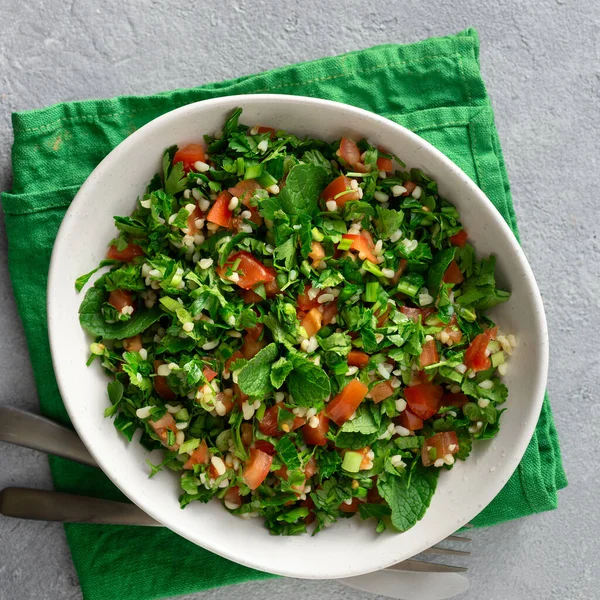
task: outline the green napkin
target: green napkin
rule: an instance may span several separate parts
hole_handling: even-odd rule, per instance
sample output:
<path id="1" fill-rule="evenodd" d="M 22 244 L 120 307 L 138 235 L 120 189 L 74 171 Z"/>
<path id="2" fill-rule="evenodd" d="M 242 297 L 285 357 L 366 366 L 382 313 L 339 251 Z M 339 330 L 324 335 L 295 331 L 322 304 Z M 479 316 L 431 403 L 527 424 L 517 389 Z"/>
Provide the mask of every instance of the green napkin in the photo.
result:
<path id="1" fill-rule="evenodd" d="M 69 421 L 59 395 L 51 363 L 46 324 L 46 277 L 52 246 L 63 215 L 83 181 L 104 156 L 132 132 L 163 113 L 192 102 L 231 94 L 280 93 L 320 97 L 351 104 L 377 113 L 410 128 L 444 152 L 482 188 L 517 234 L 516 221 L 491 106 L 480 74 L 478 59 L 479 41 L 475 31 L 469 30 L 454 36 L 431 39 L 411 45 L 386 45 L 188 90 L 179 90 L 146 97 L 124 97 L 107 100 L 64 103 L 41 110 L 14 114 L 13 191 L 2 195 L 9 241 L 9 264 L 14 290 L 27 337 L 43 414 L 65 424 Z M 67 524 L 67 537 L 86 600 L 148 600 L 271 576 L 235 564 L 196 546 L 165 529 Z M 517 471 L 499 495 L 473 522 L 482 527 L 557 507 L 557 491 L 566 485 L 551 409 L 546 398 L 536 431 Z M 50 461 L 56 489 L 115 499 L 124 498 L 101 472 L 51 456 Z"/>

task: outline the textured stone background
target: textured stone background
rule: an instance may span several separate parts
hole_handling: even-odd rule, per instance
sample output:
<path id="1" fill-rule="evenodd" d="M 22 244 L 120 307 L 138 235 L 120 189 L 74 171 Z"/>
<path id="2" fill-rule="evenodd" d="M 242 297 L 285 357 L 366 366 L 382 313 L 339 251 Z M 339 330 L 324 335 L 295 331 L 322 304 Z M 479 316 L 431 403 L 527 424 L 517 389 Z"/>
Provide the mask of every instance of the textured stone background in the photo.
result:
<path id="1" fill-rule="evenodd" d="M 495 108 L 525 248 L 545 300 L 552 344 L 549 384 L 570 487 L 561 493 L 559 510 L 473 533 L 473 555 L 468 561 L 472 586 L 463 599 L 507 600 L 588 599 L 597 597 L 600 548 L 597 501 L 600 491 L 597 464 L 600 411 L 597 389 L 600 371 L 595 335 L 590 332 L 598 324 L 600 288 L 598 175 L 600 99 L 599 41 L 600 11 L 595 0 L 512 1 L 446 0 L 373 3 L 355 0 L 182 2 L 149 0 L 86 2 L 82 0 L 0 0 L 0 190 L 10 188 L 11 111 L 44 107 L 57 101 L 151 92 L 196 85 L 386 42 L 411 42 L 433 35 L 451 34 L 471 25 L 480 31 L 482 69 Z M 60 525 L 0 520 L 0 600 L 70 600 L 82 597 Z M 37 400 L 23 334 L 17 315 L 7 273 L 5 235 L 0 232 L 0 403 L 36 410 Z M 187 597 L 191 600 L 260 599 L 272 596 L 309 600 L 320 598 L 351 600 L 367 597 L 337 583 L 282 580 L 223 589 Z M 37 453 L 0 443 L 0 485 L 51 486 L 46 459 Z"/>

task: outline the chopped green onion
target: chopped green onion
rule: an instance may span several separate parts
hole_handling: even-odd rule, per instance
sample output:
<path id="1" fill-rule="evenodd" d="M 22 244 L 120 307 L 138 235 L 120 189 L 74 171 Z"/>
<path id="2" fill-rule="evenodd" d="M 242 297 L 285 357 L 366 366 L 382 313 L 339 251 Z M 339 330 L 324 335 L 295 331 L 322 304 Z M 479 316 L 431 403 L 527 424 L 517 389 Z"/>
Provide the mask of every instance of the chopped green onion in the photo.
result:
<path id="1" fill-rule="evenodd" d="M 344 456 L 342 463 L 342 468 L 348 472 L 357 473 L 359 470 L 364 456 L 360 453 L 352 451 L 348 451 Z"/>
<path id="2" fill-rule="evenodd" d="M 363 263 L 362 267 L 367 271 L 371 273 L 377 277 L 383 277 L 383 274 L 381 270 L 374 264 L 370 261 L 366 259 Z"/>
<path id="3" fill-rule="evenodd" d="M 412 283 L 407 279 L 400 279 L 400 280 L 397 286 L 397 292 L 403 293 L 412 297 L 416 296 L 420 288 L 421 287 Z"/>
<path id="4" fill-rule="evenodd" d="M 266 410 L 266 405 L 262 402 L 259 408 L 256 412 L 255 414 L 256 418 L 259 422 L 262 421 Z"/>
<path id="5" fill-rule="evenodd" d="M 338 246 L 338 250 L 342 251 L 346 251 L 350 249 L 355 240 L 352 239 L 344 238 L 339 242 Z"/>
<path id="6" fill-rule="evenodd" d="M 428 450 L 428 456 L 431 461 L 435 461 L 437 458 L 437 449 L 434 447 L 430 447 Z"/>
<path id="7" fill-rule="evenodd" d="M 181 454 L 187 453 L 190 454 L 198 447 L 200 443 L 200 439 L 196 438 L 191 438 L 180 445 L 178 453 Z"/>
<path id="8" fill-rule="evenodd" d="M 379 287 L 379 282 L 370 282 L 366 284 L 364 298 L 365 302 L 369 302 L 372 303 L 377 301 L 377 295 Z"/>
<path id="9" fill-rule="evenodd" d="M 465 320 L 469 322 L 475 322 L 477 318 L 477 315 L 475 311 L 471 309 L 469 309 L 462 307 L 459 311 L 460 316 Z"/>
<path id="10" fill-rule="evenodd" d="M 180 307 L 181 309 L 181 304 L 175 299 L 168 296 L 164 296 L 160 298 L 160 303 L 164 306 L 167 311 L 175 313 Z"/>
<path id="11" fill-rule="evenodd" d="M 92 343 L 90 346 L 90 350 L 92 354 L 99 356 L 103 355 L 105 350 L 105 346 L 103 344 L 99 343 Z"/>
<path id="12" fill-rule="evenodd" d="M 226 429 L 219 434 L 215 440 L 215 444 L 221 452 L 227 452 L 229 448 L 229 441 L 232 437 L 231 429 Z"/>
<path id="13" fill-rule="evenodd" d="M 314 227 L 313 227 L 311 231 L 312 235 L 312 239 L 318 242 L 319 242 L 323 241 L 325 236 L 320 232 L 318 228 Z"/>
<path id="14" fill-rule="evenodd" d="M 260 164 L 256 164 L 254 165 L 247 165 L 245 170 L 244 179 L 255 179 L 260 177 L 263 171 L 263 166 Z"/>
<path id="15" fill-rule="evenodd" d="M 176 421 L 185 421 L 185 422 L 189 421 L 190 417 L 188 410 L 186 408 L 182 408 L 181 410 L 176 413 L 175 412 L 175 417 Z"/>
<path id="16" fill-rule="evenodd" d="M 492 367 L 496 368 L 500 365 L 505 363 L 505 358 L 504 353 L 505 352 L 501 351 L 495 353 L 490 356 Z"/>
<path id="17" fill-rule="evenodd" d="M 257 182 L 264 188 L 268 188 L 273 185 L 277 184 L 277 180 L 269 173 L 265 171 L 257 178 Z"/>

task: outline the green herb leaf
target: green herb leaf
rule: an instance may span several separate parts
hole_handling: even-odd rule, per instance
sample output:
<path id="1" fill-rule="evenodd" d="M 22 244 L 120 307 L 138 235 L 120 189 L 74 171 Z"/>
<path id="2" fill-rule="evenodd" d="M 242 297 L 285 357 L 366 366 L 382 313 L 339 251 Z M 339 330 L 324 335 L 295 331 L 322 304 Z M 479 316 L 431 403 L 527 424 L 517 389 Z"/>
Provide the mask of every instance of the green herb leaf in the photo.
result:
<path id="1" fill-rule="evenodd" d="M 288 376 L 288 389 L 296 405 L 300 406 L 313 407 L 320 411 L 324 404 L 324 400 L 330 393 L 330 385 L 329 380 L 324 370 L 307 359 L 298 354 L 292 356 L 293 369 Z"/>
<path id="2" fill-rule="evenodd" d="M 313 164 L 298 164 L 291 169 L 286 180 L 286 184 L 279 194 L 279 200 L 285 213 L 294 215 L 299 214 L 307 214 L 312 215 L 316 213 L 318 209 L 318 199 L 327 182 L 327 172 L 324 167 Z"/>
<path id="3" fill-rule="evenodd" d="M 294 367 L 291 361 L 284 357 L 281 357 L 273 364 L 271 369 L 270 376 L 272 386 L 276 389 L 279 389 L 283 384 L 285 380 Z"/>
<path id="4" fill-rule="evenodd" d="M 259 351 L 243 368 L 240 372 L 238 378 L 238 384 L 243 392 L 253 397 L 263 397 L 270 393 L 273 389 L 270 376 L 272 364 L 278 357 L 278 351 L 275 343 L 272 343 Z"/>

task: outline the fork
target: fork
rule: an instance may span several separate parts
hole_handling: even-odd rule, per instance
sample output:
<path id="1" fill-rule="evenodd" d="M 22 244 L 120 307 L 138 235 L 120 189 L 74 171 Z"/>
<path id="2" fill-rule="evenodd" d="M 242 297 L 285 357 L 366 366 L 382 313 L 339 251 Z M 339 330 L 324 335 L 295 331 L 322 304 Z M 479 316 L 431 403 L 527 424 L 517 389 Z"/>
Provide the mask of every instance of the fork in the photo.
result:
<path id="1" fill-rule="evenodd" d="M 73 494 L 27 488 L 7 487 L 0 492 L 0 513 L 9 517 L 70 523 L 76 522 L 85 523 L 151 526 L 162 526 L 134 504 L 106 500 Z M 76 433 L 44 417 L 9 407 L 0 407 L 0 440 L 18 445 L 53 454 L 95 467 L 96 463 Z M 453 573 L 466 572 L 468 568 L 413 559 L 409 559 L 390 566 L 384 570 L 436 573 Z M 424 550 L 422 554 L 437 555 L 469 556 L 471 552 L 442 547 L 437 545 Z M 461 536 L 451 535 L 443 540 L 466 543 L 470 540 Z"/>

